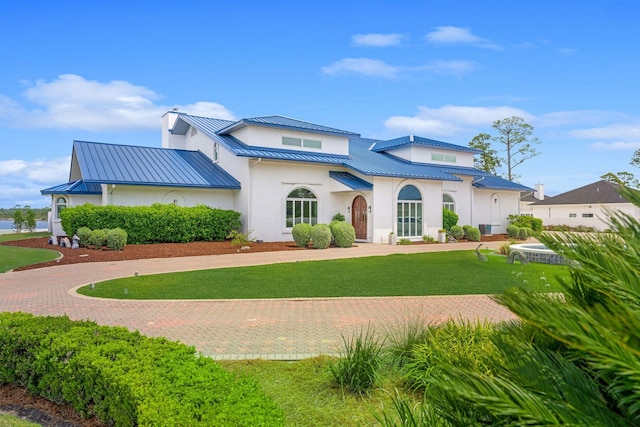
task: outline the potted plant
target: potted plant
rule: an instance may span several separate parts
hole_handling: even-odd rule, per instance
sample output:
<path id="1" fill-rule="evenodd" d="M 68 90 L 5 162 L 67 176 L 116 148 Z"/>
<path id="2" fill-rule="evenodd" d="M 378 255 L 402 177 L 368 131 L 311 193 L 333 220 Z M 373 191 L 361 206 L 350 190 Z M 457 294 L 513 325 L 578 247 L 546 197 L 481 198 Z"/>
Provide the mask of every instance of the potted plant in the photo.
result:
<path id="1" fill-rule="evenodd" d="M 438 232 L 438 242 L 441 243 L 446 243 L 447 241 L 447 237 L 446 235 L 447 233 L 445 229 L 439 229 Z"/>
<path id="2" fill-rule="evenodd" d="M 397 237 L 393 231 L 392 230 L 389 234 L 389 245 L 396 245 L 397 239 Z"/>

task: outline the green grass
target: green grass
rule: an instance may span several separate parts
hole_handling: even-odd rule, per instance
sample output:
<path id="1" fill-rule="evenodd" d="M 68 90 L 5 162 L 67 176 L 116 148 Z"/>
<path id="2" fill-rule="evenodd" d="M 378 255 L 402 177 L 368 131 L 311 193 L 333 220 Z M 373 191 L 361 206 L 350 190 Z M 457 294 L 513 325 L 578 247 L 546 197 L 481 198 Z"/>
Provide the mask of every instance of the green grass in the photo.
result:
<path id="1" fill-rule="evenodd" d="M 23 420 L 11 415 L 0 414 L 0 427 L 37 427 L 41 425 L 33 423 Z"/>
<path id="2" fill-rule="evenodd" d="M 124 299 L 232 299 L 330 297 L 413 296 L 432 295 L 499 294 L 512 287 L 521 286 L 538 291 L 559 291 L 558 286 L 548 283 L 556 274 L 568 280 L 568 269 L 564 266 L 541 264 L 507 264 L 504 256 L 488 255 L 488 262 L 479 262 L 474 251 L 453 251 L 448 252 L 396 255 L 336 260 L 301 262 L 245 267 L 206 270 L 132 277 L 113 280 L 96 284 L 94 289 L 85 286 L 79 290 L 80 294 L 100 297 Z"/>
<path id="3" fill-rule="evenodd" d="M 224 368 L 241 375 L 247 375 L 257 378 L 264 392 L 276 402 L 285 412 L 285 426 L 370 426 L 379 425 L 375 420 L 373 412 L 381 412 L 392 406 L 392 394 L 387 391 L 402 387 L 401 382 L 397 375 L 384 375 L 380 382 L 380 387 L 374 389 L 364 397 L 342 391 L 336 384 L 328 368 L 335 359 L 324 357 L 319 357 L 293 362 L 256 360 L 234 361 L 218 361 Z M 412 398 L 409 393 L 401 390 L 402 396 Z"/>
<path id="4" fill-rule="evenodd" d="M 38 263 L 52 260 L 58 257 L 58 253 L 54 251 L 45 249 L 24 248 L 2 245 L 0 245 L 0 273 L 8 271 L 16 268 Z M 36 233 L 24 233 L 0 234 L 0 243 L 7 241 L 19 240 L 29 238 L 46 236 L 50 234 L 46 232 L 40 232 Z"/>

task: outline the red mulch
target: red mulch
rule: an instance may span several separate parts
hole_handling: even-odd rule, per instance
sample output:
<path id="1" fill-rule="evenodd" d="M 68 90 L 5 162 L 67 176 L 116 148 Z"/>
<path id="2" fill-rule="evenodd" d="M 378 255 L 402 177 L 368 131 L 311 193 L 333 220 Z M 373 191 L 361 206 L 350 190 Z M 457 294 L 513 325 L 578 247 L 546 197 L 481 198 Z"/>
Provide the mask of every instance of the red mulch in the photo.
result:
<path id="1" fill-rule="evenodd" d="M 74 249 L 50 245 L 47 237 L 35 238 L 4 242 L 5 245 L 34 248 L 41 248 L 55 250 L 62 253 L 63 257 L 59 259 L 23 267 L 16 268 L 16 271 L 60 265 L 93 262 L 105 262 L 154 258 L 162 258 L 239 253 L 276 251 L 291 250 L 305 250 L 296 246 L 295 242 L 273 242 L 251 243 L 248 250 L 232 245 L 230 241 L 178 243 L 162 243 L 142 245 L 126 245 L 122 251 L 115 251 L 105 248 L 99 250 L 84 248 Z M 507 241 L 506 235 L 482 236 L 482 242 L 495 241 Z M 422 242 L 417 242 L 413 244 L 425 244 Z"/>
<path id="2" fill-rule="evenodd" d="M 93 262 L 104 262 L 156 258 L 162 258 L 239 253 L 293 250 L 304 250 L 292 242 L 275 242 L 251 243 L 248 249 L 242 249 L 237 246 L 233 246 L 230 241 L 214 242 L 166 243 L 139 245 L 127 245 L 120 251 L 115 251 L 105 248 L 99 250 L 84 248 L 72 249 L 48 244 L 48 237 L 35 238 L 5 242 L 4 244 L 14 246 L 55 250 L 62 253 L 63 257 L 59 259 L 23 267 L 15 269 L 16 271 L 60 265 Z"/>

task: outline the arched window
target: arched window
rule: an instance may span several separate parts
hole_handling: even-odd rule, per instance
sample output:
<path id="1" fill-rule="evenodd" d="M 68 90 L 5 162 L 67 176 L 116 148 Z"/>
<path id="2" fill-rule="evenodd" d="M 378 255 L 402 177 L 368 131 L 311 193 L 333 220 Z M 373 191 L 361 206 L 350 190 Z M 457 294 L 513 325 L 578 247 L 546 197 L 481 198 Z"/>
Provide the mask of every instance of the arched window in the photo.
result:
<path id="1" fill-rule="evenodd" d="M 412 185 L 407 185 L 398 193 L 397 212 L 397 235 L 400 237 L 416 237 L 422 235 L 422 197 L 418 189 Z"/>
<path id="2" fill-rule="evenodd" d="M 301 223 L 307 223 L 311 225 L 317 224 L 317 218 L 318 204 L 316 195 L 311 191 L 305 188 L 297 188 L 289 193 L 286 199 L 286 227 L 291 228 L 295 225 Z"/>
<path id="3" fill-rule="evenodd" d="M 448 194 L 443 194 L 443 208 L 455 212 L 455 203 L 452 197 Z"/>
<path id="4" fill-rule="evenodd" d="M 55 208 L 55 218 L 59 219 L 60 217 L 60 212 L 67 207 L 67 202 L 66 198 L 62 197 L 60 197 L 56 199 Z"/>

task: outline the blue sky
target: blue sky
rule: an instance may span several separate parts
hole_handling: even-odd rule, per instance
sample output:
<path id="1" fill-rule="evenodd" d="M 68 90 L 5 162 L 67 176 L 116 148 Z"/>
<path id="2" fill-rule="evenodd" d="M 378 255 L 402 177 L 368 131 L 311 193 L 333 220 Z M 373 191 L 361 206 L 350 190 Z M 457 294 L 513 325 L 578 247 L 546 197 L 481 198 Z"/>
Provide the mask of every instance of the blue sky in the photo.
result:
<path id="1" fill-rule="evenodd" d="M 640 172 L 628 163 L 640 143 L 640 26 L 637 21 L 640 4 L 633 1 L 520 1 L 399 1 L 172 1 L 55 1 L 45 2 L 10 2 L 0 15 L 0 208 L 18 204 L 39 207 L 50 204 L 38 191 L 67 181 L 73 139 L 160 147 L 160 115 L 175 106 L 186 113 L 231 119 L 279 114 L 360 133 L 366 137 L 386 139 L 412 134 L 466 146 L 478 132 L 494 133 L 492 121 L 516 115 L 533 125 L 541 144 L 535 147 L 542 154 L 514 169 L 523 185 L 545 184 L 546 195 L 554 195 L 598 180 L 606 172 L 629 171 L 640 176 Z"/>

